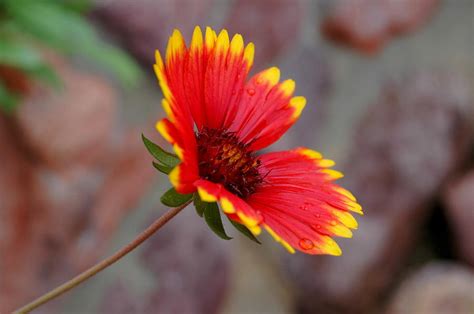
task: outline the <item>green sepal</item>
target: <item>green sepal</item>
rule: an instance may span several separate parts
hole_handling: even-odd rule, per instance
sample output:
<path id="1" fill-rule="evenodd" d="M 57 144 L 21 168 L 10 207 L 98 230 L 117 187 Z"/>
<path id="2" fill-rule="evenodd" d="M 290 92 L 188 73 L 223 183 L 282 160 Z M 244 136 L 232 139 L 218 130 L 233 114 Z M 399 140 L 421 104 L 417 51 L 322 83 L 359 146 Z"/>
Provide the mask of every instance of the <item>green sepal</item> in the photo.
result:
<path id="1" fill-rule="evenodd" d="M 164 165 L 157 162 L 153 162 L 153 166 L 159 171 L 165 174 L 169 174 L 171 172 L 172 168 L 169 167 Z"/>
<path id="2" fill-rule="evenodd" d="M 197 214 L 201 217 L 203 217 L 204 211 L 207 203 L 203 201 L 202 201 L 198 193 L 196 193 L 198 192 L 194 193 L 193 201 Z"/>
<path id="3" fill-rule="evenodd" d="M 151 141 L 142 134 L 142 139 L 144 143 L 145 146 L 152 156 L 162 164 L 172 169 L 173 168 L 177 166 L 180 162 L 180 160 L 176 155 L 166 151 L 162 148 L 156 144 Z"/>
<path id="4" fill-rule="evenodd" d="M 176 191 L 175 188 L 171 188 L 161 196 L 161 202 L 165 205 L 171 207 L 177 207 L 182 205 L 189 201 L 192 198 L 193 194 L 181 194 Z"/>
<path id="5" fill-rule="evenodd" d="M 205 220 L 208 225 L 214 233 L 218 236 L 223 239 L 228 240 L 233 239 L 227 235 L 224 229 L 221 218 L 219 209 L 217 203 L 213 202 L 214 203 L 202 202 L 204 204 L 204 208 L 203 212 Z"/>
<path id="6" fill-rule="evenodd" d="M 259 244 L 261 244 L 261 243 L 251 232 L 248 228 L 241 224 L 236 222 L 231 219 L 229 219 L 229 220 L 236 229 L 251 240 Z"/>

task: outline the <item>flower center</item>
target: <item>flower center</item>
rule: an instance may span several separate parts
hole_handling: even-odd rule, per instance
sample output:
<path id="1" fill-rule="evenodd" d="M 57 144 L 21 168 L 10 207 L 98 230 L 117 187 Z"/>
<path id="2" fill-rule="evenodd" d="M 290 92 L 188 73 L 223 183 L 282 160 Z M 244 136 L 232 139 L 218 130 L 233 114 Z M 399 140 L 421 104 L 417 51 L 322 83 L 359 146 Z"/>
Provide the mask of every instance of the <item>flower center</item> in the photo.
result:
<path id="1" fill-rule="evenodd" d="M 221 129 L 212 129 L 204 127 L 197 135 L 199 170 L 199 176 L 212 182 L 222 184 L 227 190 L 244 199 L 255 192 L 256 188 L 263 180 L 258 170 L 261 161 L 252 152 L 248 150 L 248 146 L 240 142 L 235 134 Z"/>

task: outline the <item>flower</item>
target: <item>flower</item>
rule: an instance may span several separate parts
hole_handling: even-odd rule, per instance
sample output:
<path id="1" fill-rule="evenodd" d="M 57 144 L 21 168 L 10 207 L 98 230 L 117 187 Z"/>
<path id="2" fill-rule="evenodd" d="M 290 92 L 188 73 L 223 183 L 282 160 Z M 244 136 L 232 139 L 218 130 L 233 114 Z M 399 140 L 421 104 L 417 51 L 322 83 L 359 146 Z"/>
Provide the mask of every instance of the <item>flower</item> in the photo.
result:
<path id="1" fill-rule="evenodd" d="M 181 161 L 169 174 L 170 180 L 177 192 L 185 194 L 197 192 L 203 202 L 219 202 L 222 210 L 230 219 L 244 225 L 255 235 L 260 235 L 262 227 L 290 252 L 294 253 L 296 249 L 309 254 L 322 254 L 341 255 L 341 250 L 331 236 L 351 237 L 357 223 L 349 211 L 362 214 L 362 209 L 350 192 L 334 183 L 343 174 L 330 168 L 335 162 L 323 158 L 320 153 L 306 148 L 257 155 L 257 151 L 270 145 L 282 136 L 296 121 L 304 108 L 306 101 L 304 97 L 294 95 L 295 83 L 292 79 L 279 82 L 280 72 L 278 68 L 272 67 L 248 78 L 254 55 L 254 46 L 252 42 L 245 46 L 241 34 L 236 34 L 230 41 L 227 30 L 223 30 L 218 34 L 207 26 L 204 37 L 200 28 L 196 26 L 188 49 L 180 32 L 175 30 L 169 40 L 164 61 L 157 50 L 154 68 L 164 95 L 162 103 L 168 117 L 158 121 L 156 127 L 165 139 L 173 145 L 174 150 Z"/>

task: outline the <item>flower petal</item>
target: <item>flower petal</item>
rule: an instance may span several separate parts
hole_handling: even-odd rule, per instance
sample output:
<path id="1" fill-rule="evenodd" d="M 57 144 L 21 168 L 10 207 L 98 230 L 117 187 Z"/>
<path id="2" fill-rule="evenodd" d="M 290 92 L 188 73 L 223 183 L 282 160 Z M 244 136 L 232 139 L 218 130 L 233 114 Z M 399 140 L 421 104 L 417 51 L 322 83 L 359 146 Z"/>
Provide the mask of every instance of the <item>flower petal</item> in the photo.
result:
<path id="1" fill-rule="evenodd" d="M 292 97 L 295 87 L 295 82 L 292 80 L 285 80 L 279 84 L 280 72 L 278 68 L 272 67 L 257 74 L 245 85 L 244 92 L 240 101 L 239 109 L 231 126 L 231 130 L 236 132 L 241 140 L 246 143 L 250 143 L 250 149 L 257 150 L 265 147 L 271 144 L 281 137 L 288 128 L 292 126 L 299 116 L 306 102 L 304 97 Z"/>
<path id="2" fill-rule="evenodd" d="M 262 216 L 252 208 L 243 200 L 228 191 L 221 185 L 205 180 L 199 180 L 194 183 L 202 200 L 208 202 L 219 202 L 221 210 L 233 220 L 244 225 L 255 235 L 260 234 L 261 230 L 259 226 L 262 221 Z"/>
<path id="3" fill-rule="evenodd" d="M 247 203 L 257 212 L 261 213 L 263 227 L 279 242 L 291 252 L 293 248 L 309 254 L 321 254 L 340 255 L 341 251 L 338 245 L 332 238 L 333 236 L 352 237 L 352 229 L 357 228 L 357 223 L 349 211 L 362 212 L 360 206 L 350 192 L 335 184 L 333 175 L 327 171 L 329 166 L 333 166 L 334 162 L 322 158 L 322 154 L 303 148 L 299 148 L 294 150 L 265 154 L 260 157 L 261 163 L 259 170 L 265 182 L 248 198 Z"/>

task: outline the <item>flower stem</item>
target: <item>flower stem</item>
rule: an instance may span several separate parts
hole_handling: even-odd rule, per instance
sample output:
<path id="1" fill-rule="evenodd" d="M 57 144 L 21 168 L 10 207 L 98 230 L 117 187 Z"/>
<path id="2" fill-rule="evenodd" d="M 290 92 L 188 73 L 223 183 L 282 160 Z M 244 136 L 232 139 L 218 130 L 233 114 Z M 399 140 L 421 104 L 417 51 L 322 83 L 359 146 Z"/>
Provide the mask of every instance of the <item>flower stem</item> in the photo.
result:
<path id="1" fill-rule="evenodd" d="M 176 208 L 172 208 L 156 220 L 146 229 L 141 233 L 131 242 L 119 250 L 111 256 L 101 261 L 87 270 L 61 285 L 38 298 L 12 313 L 17 314 L 29 313 L 29 312 L 70 290 L 91 277 L 113 264 L 132 251 L 140 245 L 188 205 L 192 201 L 189 201 L 184 204 Z"/>

